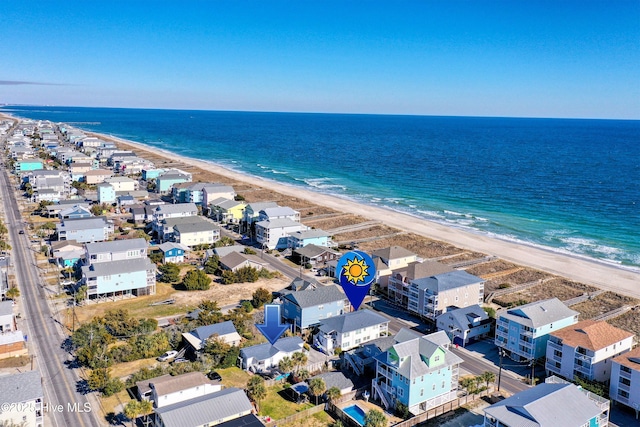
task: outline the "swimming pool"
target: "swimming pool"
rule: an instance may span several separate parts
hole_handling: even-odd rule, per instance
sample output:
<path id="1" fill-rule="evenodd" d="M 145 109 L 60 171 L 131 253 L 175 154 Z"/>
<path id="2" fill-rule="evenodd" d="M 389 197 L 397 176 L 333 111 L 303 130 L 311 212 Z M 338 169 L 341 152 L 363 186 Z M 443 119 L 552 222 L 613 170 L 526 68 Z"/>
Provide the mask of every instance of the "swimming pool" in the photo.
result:
<path id="1" fill-rule="evenodd" d="M 353 406 L 346 407 L 342 409 L 345 413 L 355 420 L 359 425 L 364 426 L 365 422 L 365 412 L 357 405 L 351 405 Z"/>

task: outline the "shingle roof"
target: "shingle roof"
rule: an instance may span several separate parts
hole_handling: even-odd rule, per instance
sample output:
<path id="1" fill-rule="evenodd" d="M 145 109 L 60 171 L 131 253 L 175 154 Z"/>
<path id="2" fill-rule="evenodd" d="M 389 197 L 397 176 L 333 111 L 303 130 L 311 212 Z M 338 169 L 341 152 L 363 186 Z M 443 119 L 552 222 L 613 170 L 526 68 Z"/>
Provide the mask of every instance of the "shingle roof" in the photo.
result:
<path id="1" fill-rule="evenodd" d="M 260 210 L 263 210 L 267 208 L 277 207 L 278 206 L 276 202 L 255 202 L 247 205 L 247 207 L 251 209 L 254 213 L 256 215 L 258 214 Z"/>
<path id="2" fill-rule="evenodd" d="M 180 203 L 176 204 L 166 204 L 157 206 L 156 211 L 159 214 L 172 214 L 184 212 L 197 212 L 197 208 L 195 203 Z"/>
<path id="3" fill-rule="evenodd" d="M 309 289 L 285 294 L 283 297 L 291 301 L 302 308 L 306 308 L 346 299 L 346 296 L 342 290 L 342 289 L 335 285 L 331 285 L 327 286 L 321 286 L 313 289 Z"/>
<path id="4" fill-rule="evenodd" d="M 191 331 L 191 334 L 203 341 L 215 334 L 219 336 L 223 336 L 228 334 L 237 333 L 236 329 L 232 321 L 225 321 L 220 323 L 209 325 L 202 326 L 195 329 Z"/>
<path id="5" fill-rule="evenodd" d="M 243 252 L 246 246 L 242 245 L 230 245 L 232 246 L 228 246 L 218 247 L 213 249 L 213 252 L 220 257 L 223 257 L 228 254 L 234 252 Z"/>
<path id="6" fill-rule="evenodd" d="M 573 384 L 545 383 L 518 393 L 485 409 L 485 413 L 512 427 L 547 427 L 570 426 L 581 426 L 601 413 L 601 409 Z"/>
<path id="7" fill-rule="evenodd" d="M 214 422 L 218 420 L 232 417 L 235 415 L 246 414 L 252 410 L 252 406 L 243 390 L 232 387 L 217 392 L 178 403 L 155 409 L 156 414 L 161 417 L 165 427 L 194 427 Z"/>
<path id="8" fill-rule="evenodd" d="M 570 309 L 557 298 L 552 298 L 542 301 L 538 301 L 510 309 L 505 312 L 501 311 L 497 312 L 497 317 L 503 317 L 529 327 L 536 328 L 570 317 L 577 316 L 578 312 Z"/>
<path id="9" fill-rule="evenodd" d="M 219 230 L 220 227 L 208 221 L 203 221 L 201 222 L 190 222 L 175 225 L 174 228 L 177 232 L 181 234 L 188 233 L 193 233 Z"/>
<path id="10" fill-rule="evenodd" d="M 147 249 L 148 245 L 144 238 L 137 238 L 135 239 L 130 239 L 110 241 L 89 243 L 85 244 L 87 252 L 91 254 L 95 253 L 116 252 L 123 252 L 125 251 Z"/>
<path id="11" fill-rule="evenodd" d="M 305 227 L 304 225 L 289 218 L 276 218 L 278 219 L 258 221 L 255 226 L 268 229 L 290 227 L 298 226 L 301 227 Z"/>
<path id="12" fill-rule="evenodd" d="M 412 280 L 412 282 L 421 289 L 429 289 L 437 293 L 477 283 L 484 282 L 481 278 L 460 270 L 456 270 L 430 277 L 425 277 Z"/>
<path id="13" fill-rule="evenodd" d="M 57 224 L 58 228 L 68 231 L 75 230 L 83 230 L 99 228 L 103 228 L 109 225 L 107 221 L 104 217 L 88 217 L 90 218 L 67 219 L 63 220 L 62 224 Z"/>
<path id="14" fill-rule="evenodd" d="M 636 347 L 636 348 L 630 351 L 618 356 L 611 360 L 629 368 L 638 372 L 640 372 L 640 347 Z"/>
<path id="15" fill-rule="evenodd" d="M 299 337 L 295 336 L 293 337 L 288 337 L 277 340 L 275 344 L 265 343 L 243 348 L 240 352 L 248 359 L 253 358 L 257 360 L 266 360 L 281 351 L 287 353 L 287 354 L 296 352 L 301 350 L 303 346 L 303 340 Z"/>
<path id="16" fill-rule="evenodd" d="M 334 254 L 339 255 L 340 253 L 329 248 L 328 247 L 320 246 L 313 244 L 309 244 L 303 247 L 296 249 L 293 251 L 305 257 L 310 258 L 314 258 L 323 254 L 326 252 Z"/>
<path id="17" fill-rule="evenodd" d="M 409 257 L 417 255 L 416 254 L 402 247 L 398 246 L 392 246 L 376 250 L 371 253 L 372 257 L 378 257 L 382 258 L 386 260 L 402 258 Z"/>
<path id="18" fill-rule="evenodd" d="M 363 309 L 322 320 L 319 327 L 320 331 L 326 333 L 330 333 L 334 331 L 340 334 L 370 327 L 376 325 L 389 322 L 389 319 L 377 313 L 367 309 Z"/>
<path id="19" fill-rule="evenodd" d="M 563 343 L 573 347 L 580 347 L 596 351 L 604 348 L 626 339 L 634 336 L 635 334 L 613 326 L 604 321 L 584 320 L 573 325 L 555 331 L 549 334 L 562 339 Z"/>
<path id="20" fill-rule="evenodd" d="M 311 378 L 318 378 L 322 379 L 325 383 L 327 391 L 332 387 L 336 387 L 341 390 L 346 389 L 350 389 L 354 387 L 354 383 L 341 372 L 338 371 L 334 372 L 330 372 L 322 373 Z"/>
<path id="21" fill-rule="evenodd" d="M 0 301 L 0 316 L 12 315 L 13 313 L 13 301 L 6 300 L 8 301 Z"/>
<path id="22" fill-rule="evenodd" d="M 220 258 L 219 262 L 223 265 L 230 269 L 233 269 L 249 260 L 246 255 L 235 251 L 233 251 Z"/>
<path id="23" fill-rule="evenodd" d="M 288 235 L 299 240 L 315 238 L 326 237 L 330 236 L 330 233 L 320 229 L 307 229 L 309 230 L 304 230 L 293 232 Z"/>
<path id="24" fill-rule="evenodd" d="M 7 403 L 16 403 L 25 402 L 39 398 L 42 399 L 43 395 L 42 380 L 39 370 L 34 370 L 21 373 L 17 373 L 9 375 L 0 376 L 0 402 Z"/>
<path id="25" fill-rule="evenodd" d="M 399 273 L 405 276 L 410 280 L 435 276 L 454 271 L 454 269 L 447 265 L 434 261 L 426 261 L 422 262 L 414 262 L 409 264 L 405 268 L 394 270 L 394 274 Z"/>
<path id="26" fill-rule="evenodd" d="M 265 214 L 265 215 L 270 218 L 272 217 L 291 216 L 299 214 L 293 209 L 289 207 L 285 206 L 276 206 L 272 207 L 263 208 L 260 212 Z"/>
<path id="27" fill-rule="evenodd" d="M 190 251 L 189 247 L 179 243 L 171 242 L 166 242 L 161 244 L 157 247 L 163 252 L 167 252 L 173 249 L 181 249 L 185 251 Z"/>
<path id="28" fill-rule="evenodd" d="M 94 263 L 89 266 L 82 266 L 82 272 L 89 278 L 106 276 L 114 274 L 123 274 L 141 271 L 149 271 L 155 268 L 155 264 L 145 257 L 146 258 L 139 258 L 124 260 L 106 262 Z"/>
<path id="29" fill-rule="evenodd" d="M 149 382 L 156 391 L 157 395 L 160 396 L 203 385 L 213 383 L 202 372 L 196 371 L 174 376 L 169 375 L 156 378 Z"/>
<path id="30" fill-rule="evenodd" d="M 452 324 L 462 330 L 466 330 L 472 327 L 469 318 L 480 318 L 480 321 L 487 320 L 490 318 L 485 311 L 477 304 L 471 306 L 450 310 L 438 316 L 437 320 L 445 319 L 445 324 Z"/>

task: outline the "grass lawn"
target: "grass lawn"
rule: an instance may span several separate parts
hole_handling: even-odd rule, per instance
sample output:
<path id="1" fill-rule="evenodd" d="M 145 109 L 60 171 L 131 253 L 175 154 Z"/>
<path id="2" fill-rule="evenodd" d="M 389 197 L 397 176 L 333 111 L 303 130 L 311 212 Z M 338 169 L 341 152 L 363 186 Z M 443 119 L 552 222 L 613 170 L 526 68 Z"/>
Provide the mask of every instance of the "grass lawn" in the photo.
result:
<path id="1" fill-rule="evenodd" d="M 152 318 L 183 314 L 195 308 L 195 306 L 189 306 L 177 304 L 150 306 L 151 303 L 163 301 L 171 298 L 171 295 L 177 291 L 169 284 L 158 282 L 156 286 L 156 295 L 144 296 L 110 302 L 90 303 L 76 309 L 76 313 L 80 323 L 85 323 L 97 316 L 102 316 L 109 310 L 123 308 L 128 310 L 132 316 L 139 318 Z"/>
<path id="2" fill-rule="evenodd" d="M 110 368 L 110 372 L 112 377 L 123 377 L 128 376 L 138 371 L 143 367 L 152 368 L 157 364 L 161 364 L 154 358 L 149 358 L 145 359 L 141 359 L 128 362 L 118 363 Z"/>
<path id="3" fill-rule="evenodd" d="M 123 412 L 123 408 L 131 399 L 126 389 L 108 397 L 100 397 L 101 404 L 104 411 L 104 415 L 111 413 L 117 414 Z M 122 407 L 118 406 L 122 404 Z"/>
<path id="4" fill-rule="evenodd" d="M 301 426 L 310 427 L 323 427 L 331 425 L 335 421 L 326 411 L 322 411 L 308 417 L 294 421 L 290 423 L 282 424 L 278 424 L 278 426 L 283 427 L 297 427 Z"/>
<path id="5" fill-rule="evenodd" d="M 230 367 L 232 368 L 221 369 L 217 369 L 216 372 L 218 372 L 222 378 L 222 383 L 226 387 L 235 387 L 243 389 L 245 388 L 250 377 L 250 375 L 244 371 L 237 367 Z"/>
<path id="6" fill-rule="evenodd" d="M 283 385 L 277 384 L 267 388 L 267 395 L 265 399 L 258 404 L 260 409 L 259 414 L 265 416 L 269 416 L 274 419 L 277 420 L 281 419 L 293 414 L 309 408 L 313 406 L 311 403 L 301 404 L 297 404 L 285 399 L 277 393 L 284 389 Z"/>

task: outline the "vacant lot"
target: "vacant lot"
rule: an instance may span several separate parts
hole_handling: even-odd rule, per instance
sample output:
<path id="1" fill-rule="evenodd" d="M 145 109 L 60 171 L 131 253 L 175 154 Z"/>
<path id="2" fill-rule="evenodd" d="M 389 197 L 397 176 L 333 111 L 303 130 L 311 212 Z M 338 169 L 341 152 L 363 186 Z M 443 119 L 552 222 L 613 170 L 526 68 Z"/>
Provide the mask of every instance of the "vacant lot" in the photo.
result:
<path id="1" fill-rule="evenodd" d="M 482 259 L 486 257 L 486 255 L 478 252 L 465 252 L 460 254 L 453 256 L 445 258 L 439 261 L 444 264 L 450 265 L 462 262 Z"/>
<path id="2" fill-rule="evenodd" d="M 337 242 L 345 242 L 352 241 L 380 236 L 390 235 L 399 231 L 397 229 L 384 225 L 374 225 L 374 226 L 367 228 L 350 232 L 335 234 L 332 239 Z"/>
<path id="3" fill-rule="evenodd" d="M 487 293 L 492 292 L 505 286 L 505 284 L 514 287 L 524 284 L 545 279 L 552 277 L 551 273 L 546 273 L 538 270 L 527 268 L 523 268 L 508 274 L 501 275 L 491 280 L 488 280 L 485 285 L 485 292 Z"/>
<path id="4" fill-rule="evenodd" d="M 447 243 L 431 239 L 411 233 L 406 233 L 359 244 L 359 248 L 364 251 L 371 251 L 392 246 L 400 246 L 416 254 L 421 257 L 427 259 L 456 254 L 464 252 L 463 250 Z"/>
<path id="5" fill-rule="evenodd" d="M 553 298 L 557 298 L 564 301 L 580 296 L 587 292 L 594 292 L 596 288 L 581 284 L 564 280 L 566 279 L 557 278 L 546 282 L 542 284 L 531 287 L 524 290 L 503 295 L 494 298 L 493 302 L 504 307 L 510 307 L 519 302 L 526 301 L 526 303 Z"/>
<path id="6" fill-rule="evenodd" d="M 640 337 L 640 307 L 635 307 L 635 308 L 627 312 L 622 315 L 608 321 L 612 325 L 636 334 L 637 337 Z"/>
<path id="7" fill-rule="evenodd" d="M 321 229 L 327 231 L 340 227 L 348 226 L 362 223 L 366 221 L 363 217 L 355 215 L 348 214 L 339 216 L 326 218 L 315 221 L 314 220 L 310 225 L 317 229 Z"/>
<path id="8" fill-rule="evenodd" d="M 307 203 L 307 206 L 300 209 L 299 210 L 302 219 L 312 220 L 315 217 L 321 215 L 329 215 L 327 214 L 342 215 L 331 208 L 315 205 L 310 207 Z M 314 226 L 316 225 L 311 225 Z"/>
<path id="9" fill-rule="evenodd" d="M 638 304 L 639 300 L 608 291 L 589 300 L 570 307 L 574 310 L 580 312 L 580 320 L 590 319 L 621 307 L 625 305 L 633 305 Z"/>

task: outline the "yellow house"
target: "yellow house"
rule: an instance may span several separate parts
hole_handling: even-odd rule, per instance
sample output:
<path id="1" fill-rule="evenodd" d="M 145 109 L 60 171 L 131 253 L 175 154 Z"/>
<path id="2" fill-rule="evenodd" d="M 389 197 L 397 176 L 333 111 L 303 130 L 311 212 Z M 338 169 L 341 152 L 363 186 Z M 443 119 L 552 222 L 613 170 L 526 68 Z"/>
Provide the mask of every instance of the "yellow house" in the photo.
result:
<path id="1" fill-rule="evenodd" d="M 237 224 L 241 221 L 246 204 L 244 202 L 236 201 L 224 198 L 219 198 L 214 200 L 209 204 L 210 210 L 210 217 L 218 222 L 227 223 L 232 223 Z"/>

